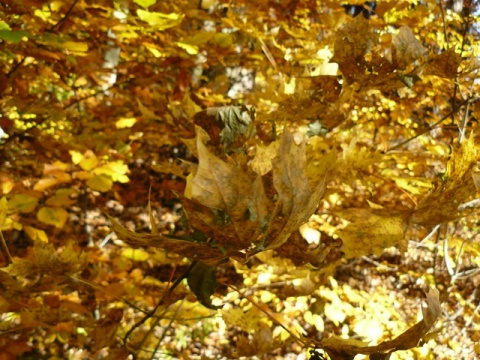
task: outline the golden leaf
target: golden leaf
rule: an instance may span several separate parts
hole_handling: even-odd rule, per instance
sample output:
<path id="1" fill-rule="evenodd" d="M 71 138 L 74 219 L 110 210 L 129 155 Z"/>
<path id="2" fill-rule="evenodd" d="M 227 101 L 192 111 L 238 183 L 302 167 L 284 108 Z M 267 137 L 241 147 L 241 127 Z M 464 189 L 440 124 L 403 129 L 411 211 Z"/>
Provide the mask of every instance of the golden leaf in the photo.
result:
<path id="1" fill-rule="evenodd" d="M 45 224 L 52 225 L 60 229 L 62 229 L 68 218 L 68 213 L 65 209 L 56 207 L 42 207 L 37 214 L 37 219 Z"/>
<path id="2" fill-rule="evenodd" d="M 337 213 L 337 215 L 351 222 L 345 229 L 341 230 L 336 234 L 343 240 L 343 250 L 347 259 L 370 254 L 380 255 L 385 248 L 397 245 L 404 239 L 404 233 L 407 227 L 409 212 L 394 211 L 385 209 L 381 210 L 367 209 L 348 209 Z"/>
<path id="3" fill-rule="evenodd" d="M 434 225 L 445 222 L 454 220 L 460 216 L 459 206 L 467 201 L 476 191 L 476 185 L 473 177 L 478 159 L 478 152 L 476 148 L 473 132 L 468 140 L 463 142 L 458 148 L 454 149 L 451 157 L 447 164 L 447 169 L 442 181 L 433 190 L 418 206 L 412 216 L 411 222 L 422 225 Z"/>

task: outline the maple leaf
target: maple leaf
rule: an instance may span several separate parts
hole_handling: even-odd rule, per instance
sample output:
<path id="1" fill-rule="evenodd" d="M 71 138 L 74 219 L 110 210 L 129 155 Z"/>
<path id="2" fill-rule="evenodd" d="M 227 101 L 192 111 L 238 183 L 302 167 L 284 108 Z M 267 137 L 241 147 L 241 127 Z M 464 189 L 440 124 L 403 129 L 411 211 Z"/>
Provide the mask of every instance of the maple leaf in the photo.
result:
<path id="1" fill-rule="evenodd" d="M 192 174 L 188 176 L 185 196 L 180 196 L 189 225 L 206 236 L 202 239 L 186 236 L 179 238 L 158 234 L 137 234 L 124 228 L 110 217 L 113 229 L 122 240 L 134 247 L 156 247 L 197 260 L 208 265 L 214 265 L 228 257 L 243 262 L 260 251 L 277 248 L 286 242 L 292 233 L 313 214 L 324 193 L 328 173 L 333 166 L 333 157 L 327 157 L 325 163 L 317 169 L 317 174 L 309 179 L 305 151 L 305 143 L 295 144 L 292 134 L 285 132 L 279 140 L 278 154 L 272 161 L 272 172 L 266 176 L 271 178 L 269 191 L 277 194 L 273 200 L 267 198 L 264 182 L 259 175 L 252 176 L 244 170 L 245 164 L 236 163 L 232 160 L 225 162 L 210 152 L 204 143 L 210 139 L 203 129 L 197 127 L 196 147 L 200 164 L 192 166 Z"/>
<path id="2" fill-rule="evenodd" d="M 371 209 L 352 208 L 338 212 L 337 215 L 351 222 L 346 226 L 346 228 L 337 232 L 338 236 L 343 240 L 343 250 L 347 259 L 369 254 L 380 255 L 385 248 L 398 245 L 404 238 L 404 234 L 407 227 L 410 211 L 399 211 L 383 209 L 379 210 Z M 400 245 L 404 247 L 405 243 Z"/>
<path id="3" fill-rule="evenodd" d="M 35 274 L 44 274 L 54 276 L 59 276 L 68 275 L 80 272 L 87 264 L 87 254 L 76 251 L 71 242 L 59 253 L 52 244 L 37 240 L 34 244 L 35 259 L 13 259 L 15 261 L 3 270 L 14 276 L 19 276 L 26 277 Z"/>
<path id="4" fill-rule="evenodd" d="M 268 231 L 267 232 L 265 248 L 272 249 L 277 248 L 287 241 L 292 232 L 298 229 L 302 223 L 306 222 L 315 211 L 321 198 L 323 197 L 328 174 L 334 165 L 333 159 L 326 157 L 322 166 L 314 178 L 309 178 L 308 173 L 307 161 L 305 150 L 306 145 L 304 141 L 299 145 L 295 144 L 292 134 L 284 132 L 280 139 L 278 154 L 272 161 L 272 166 L 273 186 L 277 194 L 277 198 L 274 209 L 272 212 Z"/>
<path id="5" fill-rule="evenodd" d="M 473 132 L 468 140 L 462 143 L 458 148 L 453 150 L 453 153 L 447 164 L 447 168 L 442 180 L 437 185 L 434 189 L 418 206 L 412 216 L 411 222 L 422 225 L 434 225 L 445 222 L 454 220 L 461 216 L 459 206 L 467 201 L 476 191 L 475 181 L 473 176 L 478 159 L 478 152 L 476 148 Z"/>
<path id="6" fill-rule="evenodd" d="M 404 69 L 411 64 L 416 60 L 423 56 L 426 50 L 415 36 L 410 28 L 404 26 L 400 30 L 398 34 L 393 37 L 392 42 L 392 62 L 396 69 Z"/>
<path id="7" fill-rule="evenodd" d="M 202 111 L 195 114 L 194 119 L 195 124 L 200 126 L 206 130 L 211 137 L 212 145 L 215 146 L 222 144 L 226 151 L 232 144 L 236 144 L 236 147 L 243 145 L 246 139 L 252 136 L 254 131 L 253 122 L 255 118 L 255 110 L 252 106 L 235 106 L 213 107 Z"/>

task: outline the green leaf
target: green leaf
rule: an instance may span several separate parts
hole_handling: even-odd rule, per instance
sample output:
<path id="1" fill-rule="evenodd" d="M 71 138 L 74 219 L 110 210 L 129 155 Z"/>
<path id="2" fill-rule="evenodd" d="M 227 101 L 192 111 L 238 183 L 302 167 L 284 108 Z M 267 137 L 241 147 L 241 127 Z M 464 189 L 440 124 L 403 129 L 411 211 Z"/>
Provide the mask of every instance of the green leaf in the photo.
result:
<path id="1" fill-rule="evenodd" d="M 188 275 L 187 280 L 189 286 L 192 291 L 196 296 L 199 302 L 206 307 L 212 309 L 217 309 L 217 307 L 212 304 L 210 297 L 216 290 L 218 285 L 215 274 L 215 267 L 206 265 L 201 263 L 197 263 L 191 270 Z"/>
<path id="2" fill-rule="evenodd" d="M 244 106 L 233 106 L 215 107 L 207 109 L 198 113 L 194 117 L 195 123 L 207 131 L 211 137 L 214 145 L 219 141 L 224 147 L 226 149 L 235 142 L 238 135 L 244 135 L 248 138 L 254 135 L 253 121 L 255 117 L 255 111 L 254 107 L 242 105 Z M 221 130 L 219 133 L 213 129 Z M 240 144 L 243 145 L 244 141 L 240 141 Z"/>
<path id="3" fill-rule="evenodd" d="M 31 37 L 31 34 L 25 31 L 21 30 L 17 31 L 5 30 L 0 30 L 0 39 L 14 43 L 19 43 L 25 37 Z"/>

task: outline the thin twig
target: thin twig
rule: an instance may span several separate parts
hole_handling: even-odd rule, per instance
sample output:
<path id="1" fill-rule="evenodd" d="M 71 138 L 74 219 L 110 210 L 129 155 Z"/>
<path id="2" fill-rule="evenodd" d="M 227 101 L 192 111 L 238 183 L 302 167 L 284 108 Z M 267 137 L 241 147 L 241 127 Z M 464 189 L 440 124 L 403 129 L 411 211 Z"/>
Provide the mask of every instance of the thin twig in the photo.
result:
<path id="1" fill-rule="evenodd" d="M 0 238 L 4 247 L 5 251 L 7 255 L 7 260 L 8 258 L 9 263 L 13 263 L 13 259 L 10 253 L 6 242 L 3 235 L 2 231 L 0 229 Z"/>
<path id="2" fill-rule="evenodd" d="M 166 294 L 172 293 L 175 288 L 188 276 L 190 272 L 193 268 L 198 262 L 197 261 L 193 261 L 184 273 L 177 279 L 175 281 L 172 285 L 160 299 L 154 309 L 149 312 L 139 321 L 133 325 L 125 335 L 123 339 L 124 344 L 126 347 L 128 339 L 133 332 L 139 327 L 145 323 L 148 319 L 153 317 L 158 309 L 164 302 L 164 298 Z"/>
<path id="3" fill-rule="evenodd" d="M 458 106 L 438 121 L 432 125 L 428 127 L 425 131 L 421 132 L 410 138 L 396 145 L 385 151 L 387 153 L 400 147 L 425 134 L 429 132 L 435 128 L 437 126 L 446 120 L 453 114 L 459 110 L 464 105 L 474 99 L 468 98 L 465 100 Z"/>
<path id="4" fill-rule="evenodd" d="M 312 345 L 313 344 L 309 344 L 304 340 L 300 338 L 292 332 L 284 325 L 273 316 L 266 310 L 261 307 L 249 296 L 244 293 L 243 293 L 236 287 L 232 285 L 225 283 L 221 282 L 219 283 L 230 288 L 235 291 L 241 296 L 245 298 L 253 305 L 262 312 L 271 320 L 277 325 L 281 327 L 288 333 L 291 335 L 294 340 L 301 344 L 302 344 L 307 347 L 311 347 Z"/>
<path id="5" fill-rule="evenodd" d="M 88 285 L 97 290 L 99 290 L 123 302 L 131 307 L 136 310 L 143 313 L 147 314 L 147 311 L 144 310 L 138 307 L 134 304 L 123 298 L 119 296 L 114 295 L 109 292 L 102 286 L 80 278 L 72 276 L 67 276 L 74 281 L 77 281 L 85 284 Z"/>
<path id="6" fill-rule="evenodd" d="M 54 25 L 51 27 L 49 31 L 52 32 L 53 32 L 55 28 L 59 26 L 60 24 L 66 20 L 72 11 L 74 7 L 78 1 L 79 0 L 74 0 L 74 1 L 63 17 Z"/>

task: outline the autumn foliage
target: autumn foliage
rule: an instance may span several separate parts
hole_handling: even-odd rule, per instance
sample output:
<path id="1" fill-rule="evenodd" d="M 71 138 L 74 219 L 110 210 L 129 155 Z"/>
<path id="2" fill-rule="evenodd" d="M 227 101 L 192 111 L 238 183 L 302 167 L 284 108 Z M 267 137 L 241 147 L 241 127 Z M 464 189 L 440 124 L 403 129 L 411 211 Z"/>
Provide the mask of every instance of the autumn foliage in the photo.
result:
<path id="1" fill-rule="evenodd" d="M 5 0 L 0 6 L 0 139 L 0 360 L 40 358 L 97 359 L 201 358 L 282 357 L 286 351 L 304 353 L 312 359 L 352 359 L 361 353 L 372 359 L 440 358 L 433 339 L 443 336 L 442 305 L 446 313 L 462 302 L 468 336 L 479 340 L 478 307 L 473 306 L 478 283 L 480 245 L 478 215 L 480 179 L 478 73 L 478 4 L 474 1 L 295 1 L 171 1 Z M 417 305 L 424 301 L 418 318 L 403 319 L 393 310 L 384 310 L 388 325 L 361 322 L 358 307 L 374 313 L 368 302 L 387 291 L 380 285 L 375 296 L 352 290 L 351 283 L 339 285 L 342 276 L 363 258 L 381 267 L 385 251 L 405 256 L 412 251 L 418 260 L 420 244 L 429 250 L 421 265 L 433 272 L 409 271 L 400 259 L 394 280 L 401 283 L 406 275 L 415 277 Z M 215 336 L 216 353 L 192 352 L 192 343 Z M 397 303 L 407 303 L 407 297 L 397 292 Z M 479 355 L 478 345 L 462 354 Z"/>

